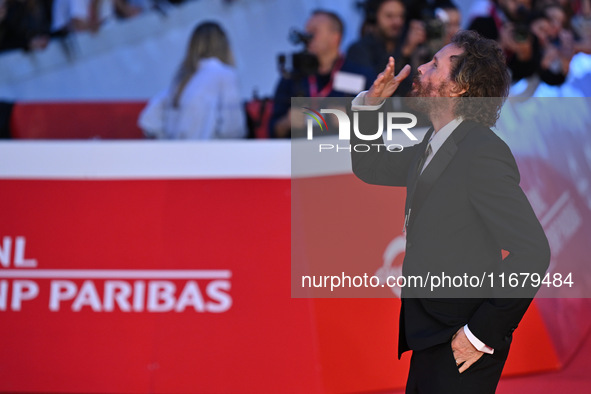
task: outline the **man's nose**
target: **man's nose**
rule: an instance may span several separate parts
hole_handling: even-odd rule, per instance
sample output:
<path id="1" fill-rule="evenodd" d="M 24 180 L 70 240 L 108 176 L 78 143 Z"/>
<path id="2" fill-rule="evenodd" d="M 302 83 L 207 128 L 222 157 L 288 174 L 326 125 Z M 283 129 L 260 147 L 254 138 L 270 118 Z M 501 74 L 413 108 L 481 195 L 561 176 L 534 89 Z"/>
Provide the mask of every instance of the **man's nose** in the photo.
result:
<path id="1" fill-rule="evenodd" d="M 421 64 L 423 65 L 420 65 L 417 69 L 418 74 L 421 75 L 423 74 L 423 70 L 426 64 Z"/>

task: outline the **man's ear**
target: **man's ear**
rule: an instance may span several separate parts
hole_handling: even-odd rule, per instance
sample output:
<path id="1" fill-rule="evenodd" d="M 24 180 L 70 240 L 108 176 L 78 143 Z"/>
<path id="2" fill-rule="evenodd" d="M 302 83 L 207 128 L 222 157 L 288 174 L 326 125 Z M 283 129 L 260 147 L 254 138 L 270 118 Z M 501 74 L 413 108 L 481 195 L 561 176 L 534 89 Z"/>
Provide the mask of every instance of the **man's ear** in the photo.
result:
<path id="1" fill-rule="evenodd" d="M 451 97 L 460 97 L 466 93 L 469 87 L 467 86 L 464 88 L 460 88 L 460 86 L 456 83 L 455 82 L 452 86 L 451 93 L 450 92 Z"/>

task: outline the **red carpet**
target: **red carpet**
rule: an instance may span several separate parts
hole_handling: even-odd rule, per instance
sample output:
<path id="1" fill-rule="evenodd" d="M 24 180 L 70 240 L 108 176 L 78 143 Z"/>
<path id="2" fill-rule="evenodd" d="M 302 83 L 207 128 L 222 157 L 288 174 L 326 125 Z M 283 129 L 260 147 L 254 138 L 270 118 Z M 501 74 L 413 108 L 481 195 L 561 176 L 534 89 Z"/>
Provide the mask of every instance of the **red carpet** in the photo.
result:
<path id="1" fill-rule="evenodd" d="M 591 359 L 591 335 L 588 335 L 580 348 L 562 370 L 553 372 L 515 377 L 502 378 L 497 389 L 497 394 L 536 393 L 587 393 L 591 392 L 591 375 L 590 371 Z"/>
<path id="2" fill-rule="evenodd" d="M 589 333 L 578 351 L 562 370 L 553 372 L 513 377 L 502 378 L 497 389 L 497 394 L 564 393 L 582 394 L 587 393 L 591 393 L 591 334 Z M 405 391 L 394 391 L 387 394 L 401 394 Z"/>

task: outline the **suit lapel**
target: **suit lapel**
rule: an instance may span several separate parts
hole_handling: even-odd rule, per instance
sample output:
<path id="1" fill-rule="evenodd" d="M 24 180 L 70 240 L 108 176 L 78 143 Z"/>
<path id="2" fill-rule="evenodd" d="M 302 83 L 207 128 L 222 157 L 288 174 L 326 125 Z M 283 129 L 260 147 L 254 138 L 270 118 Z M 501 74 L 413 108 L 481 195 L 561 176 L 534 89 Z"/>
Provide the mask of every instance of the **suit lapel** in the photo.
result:
<path id="1" fill-rule="evenodd" d="M 412 213 L 409 225 L 414 221 L 418 214 L 422 205 L 429 194 L 433 186 L 452 160 L 458 149 L 458 143 L 463 139 L 470 129 L 470 122 L 464 120 L 451 134 L 435 154 L 430 162 L 419 177 L 415 177 L 414 191 L 411 202 L 407 202 L 407 205 L 411 203 Z"/>
<path id="2" fill-rule="evenodd" d="M 418 163 L 422 154 L 425 150 L 429 140 L 434 130 L 432 126 L 427 132 L 424 137 L 421 143 L 421 147 L 413 159 L 410 165 L 409 170 L 407 181 L 407 197 L 405 205 L 405 212 L 407 212 L 409 208 L 415 190 L 417 179 L 417 171 Z"/>

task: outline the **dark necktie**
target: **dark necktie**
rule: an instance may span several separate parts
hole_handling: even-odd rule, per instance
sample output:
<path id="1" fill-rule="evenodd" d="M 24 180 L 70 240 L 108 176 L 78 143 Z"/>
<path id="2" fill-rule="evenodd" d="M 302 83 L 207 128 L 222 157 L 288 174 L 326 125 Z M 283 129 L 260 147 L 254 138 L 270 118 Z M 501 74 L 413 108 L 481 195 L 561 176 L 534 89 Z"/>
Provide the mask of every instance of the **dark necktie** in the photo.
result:
<path id="1" fill-rule="evenodd" d="M 425 151 L 421 157 L 418 164 L 416 176 L 419 177 L 423 168 L 424 165 L 427 159 L 432 152 L 432 149 L 430 143 L 429 143 Z"/>
<path id="2" fill-rule="evenodd" d="M 426 160 L 429 156 L 431 154 L 432 150 L 431 146 L 429 141 L 426 149 L 420 158 L 416 171 L 415 181 L 413 186 L 409 194 L 407 194 L 407 203 L 406 208 L 408 209 L 406 214 L 404 223 L 403 232 L 405 233 L 409 222 L 412 204 L 413 198 L 417 183 L 418 178 L 424 165 Z"/>

